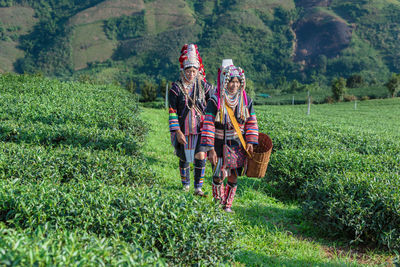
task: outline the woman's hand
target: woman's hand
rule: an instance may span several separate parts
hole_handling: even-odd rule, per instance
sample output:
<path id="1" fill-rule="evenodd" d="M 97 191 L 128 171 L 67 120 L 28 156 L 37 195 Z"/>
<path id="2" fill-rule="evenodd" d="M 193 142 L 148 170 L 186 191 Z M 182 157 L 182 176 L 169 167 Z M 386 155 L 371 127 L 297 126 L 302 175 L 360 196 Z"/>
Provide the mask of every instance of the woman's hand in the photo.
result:
<path id="1" fill-rule="evenodd" d="M 215 166 L 217 163 L 217 155 L 214 149 L 213 149 L 209 151 L 208 154 L 208 159 L 211 163 L 211 164 Z"/>
<path id="2" fill-rule="evenodd" d="M 179 143 L 184 145 L 187 144 L 186 138 L 185 137 L 181 130 L 177 130 L 176 132 L 177 136 L 177 139 Z"/>
<path id="3" fill-rule="evenodd" d="M 253 144 L 249 143 L 248 144 L 247 142 L 246 147 L 247 145 L 246 150 L 250 153 L 254 152 L 253 151 Z"/>

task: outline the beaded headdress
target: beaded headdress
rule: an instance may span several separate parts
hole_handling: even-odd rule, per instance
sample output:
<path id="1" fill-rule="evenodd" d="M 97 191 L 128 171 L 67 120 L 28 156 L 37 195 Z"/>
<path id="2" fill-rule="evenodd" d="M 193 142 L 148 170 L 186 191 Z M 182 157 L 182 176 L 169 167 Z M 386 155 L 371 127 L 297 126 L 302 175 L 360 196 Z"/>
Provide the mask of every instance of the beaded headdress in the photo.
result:
<path id="1" fill-rule="evenodd" d="M 221 120 L 225 111 L 225 102 L 229 106 L 234 109 L 239 106 L 238 112 L 241 119 L 246 120 L 249 115 L 247 107 L 248 103 L 247 97 L 245 89 L 246 85 L 246 81 L 245 77 L 244 70 L 239 67 L 234 66 L 232 60 L 224 60 L 222 65 L 218 72 L 218 85 L 217 89 L 218 107 L 218 112 L 216 120 L 219 121 Z M 240 81 L 240 87 L 237 93 L 231 96 L 228 91 L 228 84 L 230 80 L 236 76 Z M 231 65 L 225 65 L 226 63 Z"/>
<path id="2" fill-rule="evenodd" d="M 180 65 L 180 70 L 184 72 L 184 69 L 191 67 L 195 67 L 203 77 L 205 81 L 205 73 L 204 66 L 202 62 L 202 59 L 198 51 L 198 49 L 197 45 L 193 44 L 186 44 L 182 47 L 181 51 L 181 55 L 179 59 Z"/>

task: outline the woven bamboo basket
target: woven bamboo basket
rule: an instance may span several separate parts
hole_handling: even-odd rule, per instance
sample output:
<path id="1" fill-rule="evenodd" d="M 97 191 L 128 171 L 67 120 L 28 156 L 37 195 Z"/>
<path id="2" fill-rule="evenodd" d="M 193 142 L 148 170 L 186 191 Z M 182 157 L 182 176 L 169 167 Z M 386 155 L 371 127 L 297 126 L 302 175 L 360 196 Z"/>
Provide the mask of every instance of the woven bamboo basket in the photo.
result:
<path id="1" fill-rule="evenodd" d="M 253 150 L 252 157 L 248 159 L 248 162 L 246 176 L 249 177 L 253 177 L 260 178 L 264 177 L 268 166 L 273 145 L 270 137 L 265 134 L 260 132 L 258 139 L 258 145 L 255 145 Z"/>

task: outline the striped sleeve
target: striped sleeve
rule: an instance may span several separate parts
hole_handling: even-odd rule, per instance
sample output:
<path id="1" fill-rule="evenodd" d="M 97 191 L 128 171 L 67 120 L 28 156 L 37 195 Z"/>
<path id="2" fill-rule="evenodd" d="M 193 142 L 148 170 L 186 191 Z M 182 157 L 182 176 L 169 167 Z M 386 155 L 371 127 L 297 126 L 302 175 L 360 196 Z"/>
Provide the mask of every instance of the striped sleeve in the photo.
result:
<path id="1" fill-rule="evenodd" d="M 177 112 L 177 96 L 178 96 L 174 86 L 172 86 L 169 92 L 168 98 L 169 102 L 169 126 L 170 132 L 172 132 L 180 129 Z"/>
<path id="2" fill-rule="evenodd" d="M 215 126 L 214 122 L 215 122 L 216 109 L 216 105 L 212 98 L 210 99 L 207 104 L 206 110 L 205 113 L 205 119 L 204 119 L 202 131 L 201 136 L 201 146 L 214 147 L 215 133 Z"/>
<path id="3" fill-rule="evenodd" d="M 258 125 L 257 120 L 253 106 L 253 105 L 252 101 L 249 105 L 249 111 L 250 115 L 247 119 L 245 123 L 245 134 L 246 142 L 249 143 L 254 144 L 258 144 Z"/>
<path id="4" fill-rule="evenodd" d="M 177 113 L 176 115 L 176 110 L 172 109 L 174 108 L 169 108 L 169 128 L 171 132 L 174 131 L 179 130 L 180 128 Z"/>

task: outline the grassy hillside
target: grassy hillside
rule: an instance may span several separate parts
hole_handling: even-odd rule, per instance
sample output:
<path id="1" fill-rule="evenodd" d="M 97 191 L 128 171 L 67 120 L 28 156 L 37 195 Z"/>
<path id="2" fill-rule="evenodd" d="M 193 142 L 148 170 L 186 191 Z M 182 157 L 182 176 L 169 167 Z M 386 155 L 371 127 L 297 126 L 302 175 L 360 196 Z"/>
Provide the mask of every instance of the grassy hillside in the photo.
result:
<path id="1" fill-rule="evenodd" d="M 16 10 L 30 8 L 35 10 L 37 27 L 31 32 L 16 32 L 17 37 L 11 47 L 19 46 L 24 53 L 11 49 L 9 44 L 5 45 L 8 51 L 2 53 L 6 59 L 0 66 L 3 70 L 11 70 L 11 65 L 15 65 L 17 71 L 30 73 L 41 72 L 47 75 L 67 78 L 80 76 L 83 72 L 98 78 L 106 68 L 119 69 L 112 78 L 123 85 L 127 80 L 135 80 L 140 86 L 145 79 L 158 83 L 161 79 L 175 80 L 177 76 L 179 51 L 183 43 L 194 42 L 198 43 L 210 81 L 214 82 L 221 59 L 227 57 L 234 59 L 235 64 L 242 66 L 258 91 L 284 87 L 285 82 L 295 80 L 305 83 L 317 82 L 327 86 L 335 76 L 349 77 L 354 74 L 361 74 L 367 83 L 383 84 L 392 72 L 400 72 L 397 36 L 400 30 L 397 23 L 400 12 L 399 1 L 392 0 L 368 1 L 321 1 L 299 0 L 276 1 L 240 0 L 236 1 L 214 0 L 201 1 L 181 0 L 162 1 L 90 0 L 74 4 L 70 0 L 60 2 L 9 0 L 1 3 L 0 12 L 6 12 L 12 8 Z M 22 17 L 16 17 L 13 23 L 24 25 Z"/>
<path id="2" fill-rule="evenodd" d="M 22 35 L 26 34 L 31 31 L 37 20 L 34 16 L 34 9 L 27 7 L 8 7 L 4 8 L 0 8 L 0 73 L 5 72 L 15 72 L 14 64 L 18 58 L 24 57 L 24 51 L 19 48 L 18 38 Z"/>
<path id="3" fill-rule="evenodd" d="M 134 1 L 124 0 L 106 0 L 108 1 L 103 1 L 96 5 L 92 7 L 86 9 L 79 12 L 75 15 L 70 18 L 69 23 L 72 27 L 73 26 L 92 23 L 109 19 L 109 18 L 118 17 L 125 15 L 128 16 L 137 13 L 141 12 L 145 7 L 144 2 L 141 0 Z"/>
<path id="4" fill-rule="evenodd" d="M 97 22 L 93 23 L 76 26 L 75 25 L 71 40 L 72 52 L 72 60 L 74 69 L 77 70 L 83 69 L 88 67 L 88 64 L 92 64 L 95 62 L 102 62 L 108 59 L 110 59 L 113 53 L 117 46 L 117 41 L 109 40 L 103 30 L 103 22 Z"/>
<path id="5" fill-rule="evenodd" d="M 157 34 L 177 28 L 186 27 L 194 24 L 195 20 L 193 16 L 195 14 L 186 1 L 182 0 L 173 0 L 167 1 L 157 0 L 155 1 L 147 1 L 146 6 L 145 20 L 148 33 L 153 34 Z"/>

